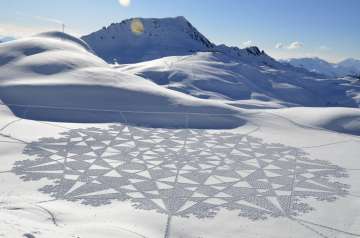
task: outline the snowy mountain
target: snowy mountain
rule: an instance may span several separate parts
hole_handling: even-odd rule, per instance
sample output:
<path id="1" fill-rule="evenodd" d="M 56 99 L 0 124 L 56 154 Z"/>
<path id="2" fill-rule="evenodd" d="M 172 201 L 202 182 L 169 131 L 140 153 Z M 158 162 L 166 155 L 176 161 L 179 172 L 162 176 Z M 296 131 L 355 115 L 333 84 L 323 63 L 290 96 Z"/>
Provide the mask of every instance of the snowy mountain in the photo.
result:
<path id="1" fill-rule="evenodd" d="M 125 20 L 120 23 L 114 23 L 109 26 L 81 38 L 88 43 L 98 56 L 110 63 L 133 63 L 151 60 L 169 56 L 177 56 L 188 55 L 192 53 L 205 51 L 222 52 L 237 57 L 253 55 L 256 56 L 266 55 L 256 47 L 251 47 L 244 49 L 240 49 L 236 47 L 229 47 L 222 45 L 218 46 L 211 42 L 202 34 L 188 21 L 183 17 L 178 17 L 174 18 L 137 18 Z"/>
<path id="2" fill-rule="evenodd" d="M 282 62 L 288 63 L 296 67 L 300 67 L 312 72 L 324 75 L 331 77 L 342 77 L 347 76 L 356 75 L 360 74 L 360 60 L 350 59 L 345 60 L 336 64 L 337 63 L 331 63 L 319 58 L 295 58 L 291 59 L 283 60 Z"/>
<path id="3" fill-rule="evenodd" d="M 337 64 L 338 65 L 341 67 L 342 67 L 346 68 L 350 70 L 350 74 L 359 75 L 360 75 L 360 60 L 358 59 L 349 58 L 347 59 L 342 61 Z"/>
<path id="4" fill-rule="evenodd" d="M 166 88 L 185 93 L 199 98 L 212 99 L 218 99 L 229 101 L 231 105 L 235 105 L 243 107 L 268 107 L 307 106 L 339 106 L 358 107 L 358 102 L 352 98 L 357 92 L 349 96 L 344 86 L 340 85 L 340 82 L 328 79 L 324 76 L 299 68 L 283 64 L 275 60 L 256 47 L 241 49 L 224 45 L 215 45 L 196 29 L 183 17 L 175 18 L 151 19 L 138 18 L 126 20 L 117 24 L 112 24 L 108 27 L 86 36 L 82 37 L 91 47 L 99 57 L 110 63 L 116 62 L 121 63 L 117 68 L 122 72 L 133 74 L 146 78 Z M 134 21 L 142 26 L 139 31 L 134 32 Z"/>
<path id="5" fill-rule="evenodd" d="M 224 45 L 217 45 L 213 43 L 201 33 L 188 21 L 183 17 L 177 17 L 175 18 L 138 18 L 128 19 L 121 22 L 112 24 L 88 35 L 81 37 L 95 52 L 100 57 L 109 63 L 118 63 L 123 64 L 143 62 L 169 56 L 183 56 L 192 54 L 198 52 L 220 52 L 226 55 L 243 61 L 243 58 L 249 56 L 259 56 L 264 63 L 274 64 L 274 60 L 256 47 L 252 47 L 241 49 Z M 280 61 L 296 67 L 305 69 L 315 74 L 319 74 L 329 77 L 342 77 L 355 74 L 360 74 L 360 60 L 349 59 L 337 64 L 333 64 L 318 58 L 300 58 Z M 289 67 L 288 71 L 298 71 Z"/>
<path id="6" fill-rule="evenodd" d="M 172 55 L 186 55 L 192 52 L 201 51 L 207 51 L 215 47 L 208 39 L 199 32 L 183 17 L 178 17 L 174 18 L 154 19 L 146 19 L 142 18 L 125 20 L 120 23 L 114 24 L 81 38 L 90 45 L 99 56 L 108 62 L 113 63 L 115 59 L 119 63 L 131 63 L 159 58 Z"/>

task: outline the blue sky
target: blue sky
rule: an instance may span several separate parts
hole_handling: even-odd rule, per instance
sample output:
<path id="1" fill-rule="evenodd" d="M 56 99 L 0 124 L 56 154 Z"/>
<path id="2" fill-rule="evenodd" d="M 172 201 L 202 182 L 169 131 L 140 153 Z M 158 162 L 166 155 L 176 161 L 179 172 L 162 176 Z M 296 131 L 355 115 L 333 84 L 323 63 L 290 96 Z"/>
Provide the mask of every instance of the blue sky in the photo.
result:
<path id="1" fill-rule="evenodd" d="M 337 61 L 349 57 L 360 58 L 360 0 L 57 0 L 1 0 L 0 7 L 0 35 L 12 35 L 18 37 L 29 35 L 42 31 L 60 29 L 60 21 L 66 24 L 68 32 L 78 35 L 87 34 L 113 22 L 117 22 L 130 17 L 156 17 L 185 16 L 194 26 L 216 44 L 224 43 L 228 45 L 243 47 L 250 45 L 256 45 L 267 52 L 272 56 L 278 58 L 319 56 L 330 61 Z M 121 6 L 120 1 L 124 1 L 126 3 Z"/>

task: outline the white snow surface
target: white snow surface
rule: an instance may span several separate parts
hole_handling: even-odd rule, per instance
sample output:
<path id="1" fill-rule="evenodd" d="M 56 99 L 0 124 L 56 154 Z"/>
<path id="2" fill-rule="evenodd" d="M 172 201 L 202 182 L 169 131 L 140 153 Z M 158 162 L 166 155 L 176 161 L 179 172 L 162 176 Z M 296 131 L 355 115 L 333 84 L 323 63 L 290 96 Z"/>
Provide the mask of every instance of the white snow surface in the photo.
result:
<path id="1" fill-rule="evenodd" d="M 327 130 L 335 131 L 343 133 L 347 133 L 356 135 L 360 135 L 360 110 L 351 108 L 308 108 L 302 107 L 304 108 L 290 108 L 275 110 L 272 112 L 288 119 L 301 126 L 308 126 L 316 128 L 321 128 Z"/>
<path id="2" fill-rule="evenodd" d="M 54 181 L 62 170 L 61 153 L 52 155 L 49 160 L 42 159 L 47 152 L 35 150 L 39 146 L 55 150 L 62 149 L 65 135 L 70 135 L 70 139 L 76 141 L 68 143 L 68 150 L 76 154 L 82 151 L 72 151 L 72 147 L 76 148 L 76 143 L 80 143 L 71 130 L 81 130 L 90 134 L 97 130 L 103 133 L 98 137 L 106 136 L 107 127 L 121 124 L 94 124 L 52 123 L 22 119 L 15 116 L 4 106 L 0 106 L 0 214 L 0 237 L 9 238 L 33 237 L 38 238 L 109 237 L 135 237 L 167 237 L 171 238 L 190 237 L 205 237 L 216 238 L 224 236 L 232 238 L 242 236 L 252 238 L 324 237 L 358 237 L 360 233 L 360 175 L 359 170 L 360 142 L 359 137 L 320 129 L 317 127 L 325 124 L 344 113 L 346 117 L 358 115 L 353 109 L 327 109 L 313 110 L 306 108 L 299 108 L 268 110 L 259 110 L 251 116 L 250 123 L 232 130 L 202 131 L 205 135 L 212 133 L 211 139 L 219 142 L 219 153 L 228 145 L 217 138 L 223 133 L 227 135 L 246 135 L 264 142 L 263 146 L 273 143 L 270 151 L 280 145 L 294 147 L 305 152 L 307 157 L 315 162 L 318 160 L 325 161 L 345 169 L 349 177 L 331 178 L 348 186 L 349 195 L 328 201 L 302 198 L 303 206 L 309 205 L 314 209 L 290 219 L 286 217 L 272 217 L 262 220 L 252 220 L 239 215 L 239 211 L 223 209 L 215 216 L 199 218 L 195 216 L 174 216 L 169 220 L 167 215 L 141 206 L 135 206 L 130 200 L 122 201 L 114 200 L 103 204 L 101 196 L 115 192 L 105 187 L 96 193 L 84 190 L 72 181 L 80 171 L 81 162 L 69 162 L 78 157 L 71 155 L 68 159 L 68 175 L 62 180 L 64 184 L 58 189 L 70 189 L 66 186 L 73 186 L 74 195 L 84 193 L 89 196 L 94 195 L 94 201 L 101 203 L 96 206 L 82 204 L 76 200 L 72 201 L 59 197 L 55 199 L 46 191 L 58 183 Z M 258 151 L 258 157 L 267 152 L 251 140 L 252 150 Z M 219 205 L 228 195 L 221 193 L 217 199 L 206 199 Z M 130 129 L 136 138 L 136 131 L 149 130 L 140 127 Z M 191 152 L 181 151 L 183 158 L 191 158 Z M 259 206 L 252 200 L 245 203 L 252 207 Z M 163 129 L 149 128 L 150 135 Z M 116 186 L 111 181 L 117 179 L 110 176 L 108 186 Z M 316 172 L 311 172 L 303 175 L 310 179 Z M 119 162 L 125 155 L 117 153 L 116 157 Z M 188 138 L 189 142 L 198 136 L 196 129 L 192 138 Z M 320 187 L 314 186 L 312 191 L 316 195 Z M 23 178 L 17 173 L 26 173 L 29 178 Z M 20 168 L 16 169 L 16 164 L 25 166 L 24 171 Z M 172 129 L 169 133 L 179 133 L 183 131 Z M 101 168 L 104 164 L 92 165 Z M 153 140 L 150 146 L 157 146 Z M 320 167 L 310 168 L 318 171 Z M 148 143 L 139 141 L 139 145 Z M 215 180 L 218 184 L 223 180 Z M 167 187 L 167 183 L 159 183 Z M 270 201 L 276 202 L 276 197 Z M 53 163 L 51 158 L 57 159 Z M 144 194 L 148 194 L 145 187 Z M 159 206 L 163 206 L 160 199 Z M 279 171 L 275 169 L 268 171 Z"/>

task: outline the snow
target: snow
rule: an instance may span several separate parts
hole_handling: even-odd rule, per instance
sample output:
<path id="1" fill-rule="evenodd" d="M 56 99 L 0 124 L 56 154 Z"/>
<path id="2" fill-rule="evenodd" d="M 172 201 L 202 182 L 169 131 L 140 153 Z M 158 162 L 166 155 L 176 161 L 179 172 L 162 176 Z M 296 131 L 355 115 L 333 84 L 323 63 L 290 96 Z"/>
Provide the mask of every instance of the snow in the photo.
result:
<path id="1" fill-rule="evenodd" d="M 288 108 L 282 109 L 273 111 L 273 112 L 297 123 L 302 125 L 309 126 L 317 128 L 322 128 L 328 130 L 357 135 L 360 135 L 360 110 L 351 108 Z"/>
<path id="2" fill-rule="evenodd" d="M 338 65 L 341 67 L 345 67 L 350 70 L 350 75 L 354 75 L 359 76 L 360 74 L 360 60 L 358 59 L 349 58 L 342 61 L 337 64 Z"/>
<path id="3" fill-rule="evenodd" d="M 16 118 L 5 106 L 1 106 L 0 123 L 0 148 L 2 152 L 0 167 L 0 207 L 1 211 L 0 222 L 0 235 L 7 238 L 20 237 L 31 235 L 36 238 L 49 237 L 104 237 L 218 237 L 226 234 L 227 237 L 237 237 L 241 234 L 247 237 L 293 237 L 300 238 L 305 236 L 316 237 L 319 232 L 330 237 L 352 237 L 360 234 L 359 206 L 360 202 L 358 198 L 360 189 L 358 163 L 360 143 L 359 137 L 298 125 L 302 123 L 314 126 L 321 125 L 334 118 L 333 114 L 352 116 L 358 115 L 358 113 L 341 108 L 330 111 L 326 108 L 320 109 L 321 120 L 317 120 L 317 110 L 312 111 L 307 108 L 299 108 L 268 110 L 255 110 L 249 119 L 253 125 L 248 124 L 232 130 L 220 130 L 213 132 L 206 130 L 190 130 L 193 134 L 188 140 L 186 148 L 193 149 L 180 152 L 182 159 L 193 166 L 191 155 L 197 149 L 191 146 L 191 141 L 199 136 L 206 140 L 213 140 L 225 148 L 214 150 L 225 154 L 227 144 L 222 142 L 221 135 L 245 135 L 254 140 L 250 142 L 256 153 L 269 153 L 281 144 L 305 151 L 311 160 L 319 159 L 346 169 L 348 177 L 335 177 L 331 179 L 352 186 L 347 189 L 350 194 L 327 202 L 308 198 L 301 198 L 302 202 L 315 209 L 289 219 L 285 217 L 269 217 L 264 220 L 251 220 L 243 216 L 239 216 L 239 211 L 221 208 L 218 214 L 200 219 L 195 216 L 173 216 L 169 224 L 167 214 L 140 206 L 136 209 L 130 200 L 122 201 L 112 200 L 106 205 L 102 199 L 97 200 L 101 205 L 94 206 L 59 197 L 55 199 L 47 192 L 50 186 L 56 184 L 52 176 L 58 167 L 45 164 L 50 161 L 42 161 L 43 152 L 36 150 L 36 145 L 60 150 L 64 136 L 70 135 L 69 139 L 78 141 L 71 130 L 84 130 L 91 134 L 100 129 L 102 141 L 106 140 L 109 127 L 122 124 L 76 124 L 43 122 Z M 134 150 L 127 146 L 129 154 L 141 150 L 144 146 L 154 146 L 149 158 L 157 155 L 157 141 L 145 142 L 148 136 L 152 136 L 154 141 L 164 137 L 179 140 L 186 129 L 165 131 L 161 128 L 157 128 L 127 127 L 137 146 Z M 69 176 L 74 171 L 80 171 L 80 163 L 69 162 Z M 219 194 L 218 199 L 208 200 L 221 206 L 224 201 Z M 83 153 L 80 151 L 76 152 L 72 141 L 68 146 L 69 153 Z M 105 186 L 98 194 L 105 196 L 109 192 Z M 26 167 L 35 165 L 40 162 L 45 163 L 32 169 Z M 123 158 L 120 151 L 114 152 L 117 158 Z M 56 163 L 63 163 L 59 152 Z M 259 148 L 255 141 L 260 139 L 263 143 Z M 145 186 L 143 193 L 148 194 L 150 188 Z M 271 143 L 273 147 L 268 151 L 264 148 Z M 145 130 L 143 136 L 138 139 L 138 133 Z M 114 186 L 110 179 L 107 186 Z M 228 175 L 222 179 L 231 179 L 231 175 Z M 88 192 L 79 190 L 73 194 Z M 25 167 L 16 169 L 15 164 Z M 251 206 L 258 206 L 254 203 L 247 202 Z M 174 133 L 179 133 L 179 137 L 173 137 Z M 123 140 L 128 130 L 124 130 Z M 22 178 L 20 174 L 31 177 Z M 216 179 L 217 186 L 222 184 Z M 303 174 L 311 178 L 312 174 Z M 161 186 L 170 185 L 162 182 Z M 67 183 L 61 188 L 66 189 Z M 155 193 L 149 198 L 156 197 Z M 171 148 L 178 148 L 173 144 Z M 181 201 L 174 197 L 174 201 Z M 297 120 L 295 124 L 292 120 Z"/>
<path id="4" fill-rule="evenodd" d="M 275 60 L 255 46 L 242 49 L 212 43 L 183 17 L 154 19 L 150 18 L 135 18 L 116 23 L 81 38 L 94 49 L 97 55 L 108 63 L 120 64 L 117 68 L 124 72 L 144 77 L 166 88 L 185 93 L 199 98 L 229 100 L 229 105 L 251 107 L 262 105 L 273 108 L 293 106 L 336 106 L 359 107 L 358 92 L 357 87 L 349 84 L 343 85 L 343 81 L 299 68 Z M 304 59 L 311 67 L 328 69 L 339 68 L 319 59 Z M 140 29 L 133 29 L 135 24 Z"/>
<path id="5" fill-rule="evenodd" d="M 90 45 L 97 55 L 109 63 L 121 63 L 121 64 L 142 62 L 169 56 L 185 56 L 197 52 L 221 52 L 229 56 L 237 58 L 244 56 L 257 56 L 268 57 L 265 52 L 254 46 L 243 49 L 236 47 L 229 47 L 223 44 L 219 45 L 214 44 L 202 34 L 188 21 L 183 17 L 177 17 L 173 18 L 134 18 L 123 21 L 119 23 L 114 23 L 97 31 L 81 37 L 86 42 Z M 257 57 L 250 57 L 255 61 Z"/>
<path id="6" fill-rule="evenodd" d="M 350 77 L 332 79 L 278 62 L 255 47 L 245 49 L 208 45 L 199 33 L 196 41 L 186 38 L 196 32 L 182 17 L 163 20 L 143 19 L 145 32 L 136 36 L 140 39 L 134 49 L 144 49 L 145 34 L 156 25 L 161 29 L 174 30 L 173 39 L 188 40 L 183 50 L 161 49 L 169 42 L 165 36 L 152 60 L 141 63 L 150 53 L 144 51 L 125 60 L 134 64 L 107 64 L 113 60 L 98 57 L 88 44 L 82 40 L 60 32 L 49 32 L 0 45 L 0 237 L 10 238 L 81 237 L 163 237 L 167 238 L 194 237 L 247 237 L 251 238 L 356 237 L 360 236 L 360 121 L 358 80 Z M 127 31 L 131 20 L 119 25 L 113 25 L 100 32 Z M 211 52 L 186 52 L 189 46 L 201 51 L 210 46 Z M 119 50 L 116 55 L 129 56 Z"/>
<path id="7" fill-rule="evenodd" d="M 358 91 L 357 87 L 351 86 L 347 81 L 346 87 L 341 80 L 335 80 L 319 78 L 307 72 L 299 71 L 290 66 L 282 65 L 266 55 L 256 56 L 252 55 L 236 57 L 222 52 L 201 52 L 185 56 L 172 56 L 135 64 L 122 65 L 116 66 L 121 72 L 133 74 L 146 78 L 166 88 L 186 93 L 199 98 L 214 99 L 226 101 L 230 104 L 251 107 L 255 104 L 260 105 L 268 104 L 267 107 L 310 106 L 337 106 L 358 107 L 359 105 L 355 95 L 349 95 L 347 90 L 353 90 Z"/>

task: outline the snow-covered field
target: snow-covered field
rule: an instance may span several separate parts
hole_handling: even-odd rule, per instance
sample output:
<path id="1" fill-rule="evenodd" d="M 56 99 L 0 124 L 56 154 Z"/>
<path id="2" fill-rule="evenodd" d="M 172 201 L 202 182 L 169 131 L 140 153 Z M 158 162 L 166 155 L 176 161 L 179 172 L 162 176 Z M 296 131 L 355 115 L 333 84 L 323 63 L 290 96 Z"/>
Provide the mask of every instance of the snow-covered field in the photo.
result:
<path id="1" fill-rule="evenodd" d="M 325 121 L 331 121 L 339 110 L 324 109 L 321 119 L 316 120 L 317 111 L 303 109 L 254 111 L 248 117 L 248 122 L 241 127 L 225 130 L 193 129 L 189 128 L 171 129 L 128 126 L 122 123 L 110 124 L 78 124 L 45 122 L 20 119 L 12 114 L 6 106 L 1 106 L 0 135 L 1 160 L 0 167 L 0 212 L 0 237 L 21 237 L 25 234 L 34 235 L 29 237 L 220 237 L 295 237 L 358 237 L 360 233 L 360 169 L 359 165 L 360 147 L 360 137 L 330 131 L 316 126 L 327 125 Z M 357 113 L 346 112 L 351 116 Z"/>
<path id="2" fill-rule="evenodd" d="M 82 238 L 115 237 L 216 238 L 220 237 L 273 238 L 333 237 L 340 238 L 360 237 L 360 115 L 357 82 L 344 84 L 344 79 L 330 79 L 280 63 L 255 48 L 243 50 L 214 45 L 201 35 L 184 31 L 217 51 L 193 53 L 186 55 L 169 56 L 173 51 L 163 52 L 163 58 L 123 65 L 112 65 L 94 54 L 93 50 L 83 41 L 63 33 L 53 32 L 0 44 L 0 237 L 12 238 L 21 237 L 33 238 L 64 237 Z M 183 18 L 177 18 L 180 26 L 187 25 Z M 198 46 L 191 41 L 182 46 Z M 139 54 L 130 59 L 139 60 Z"/>

